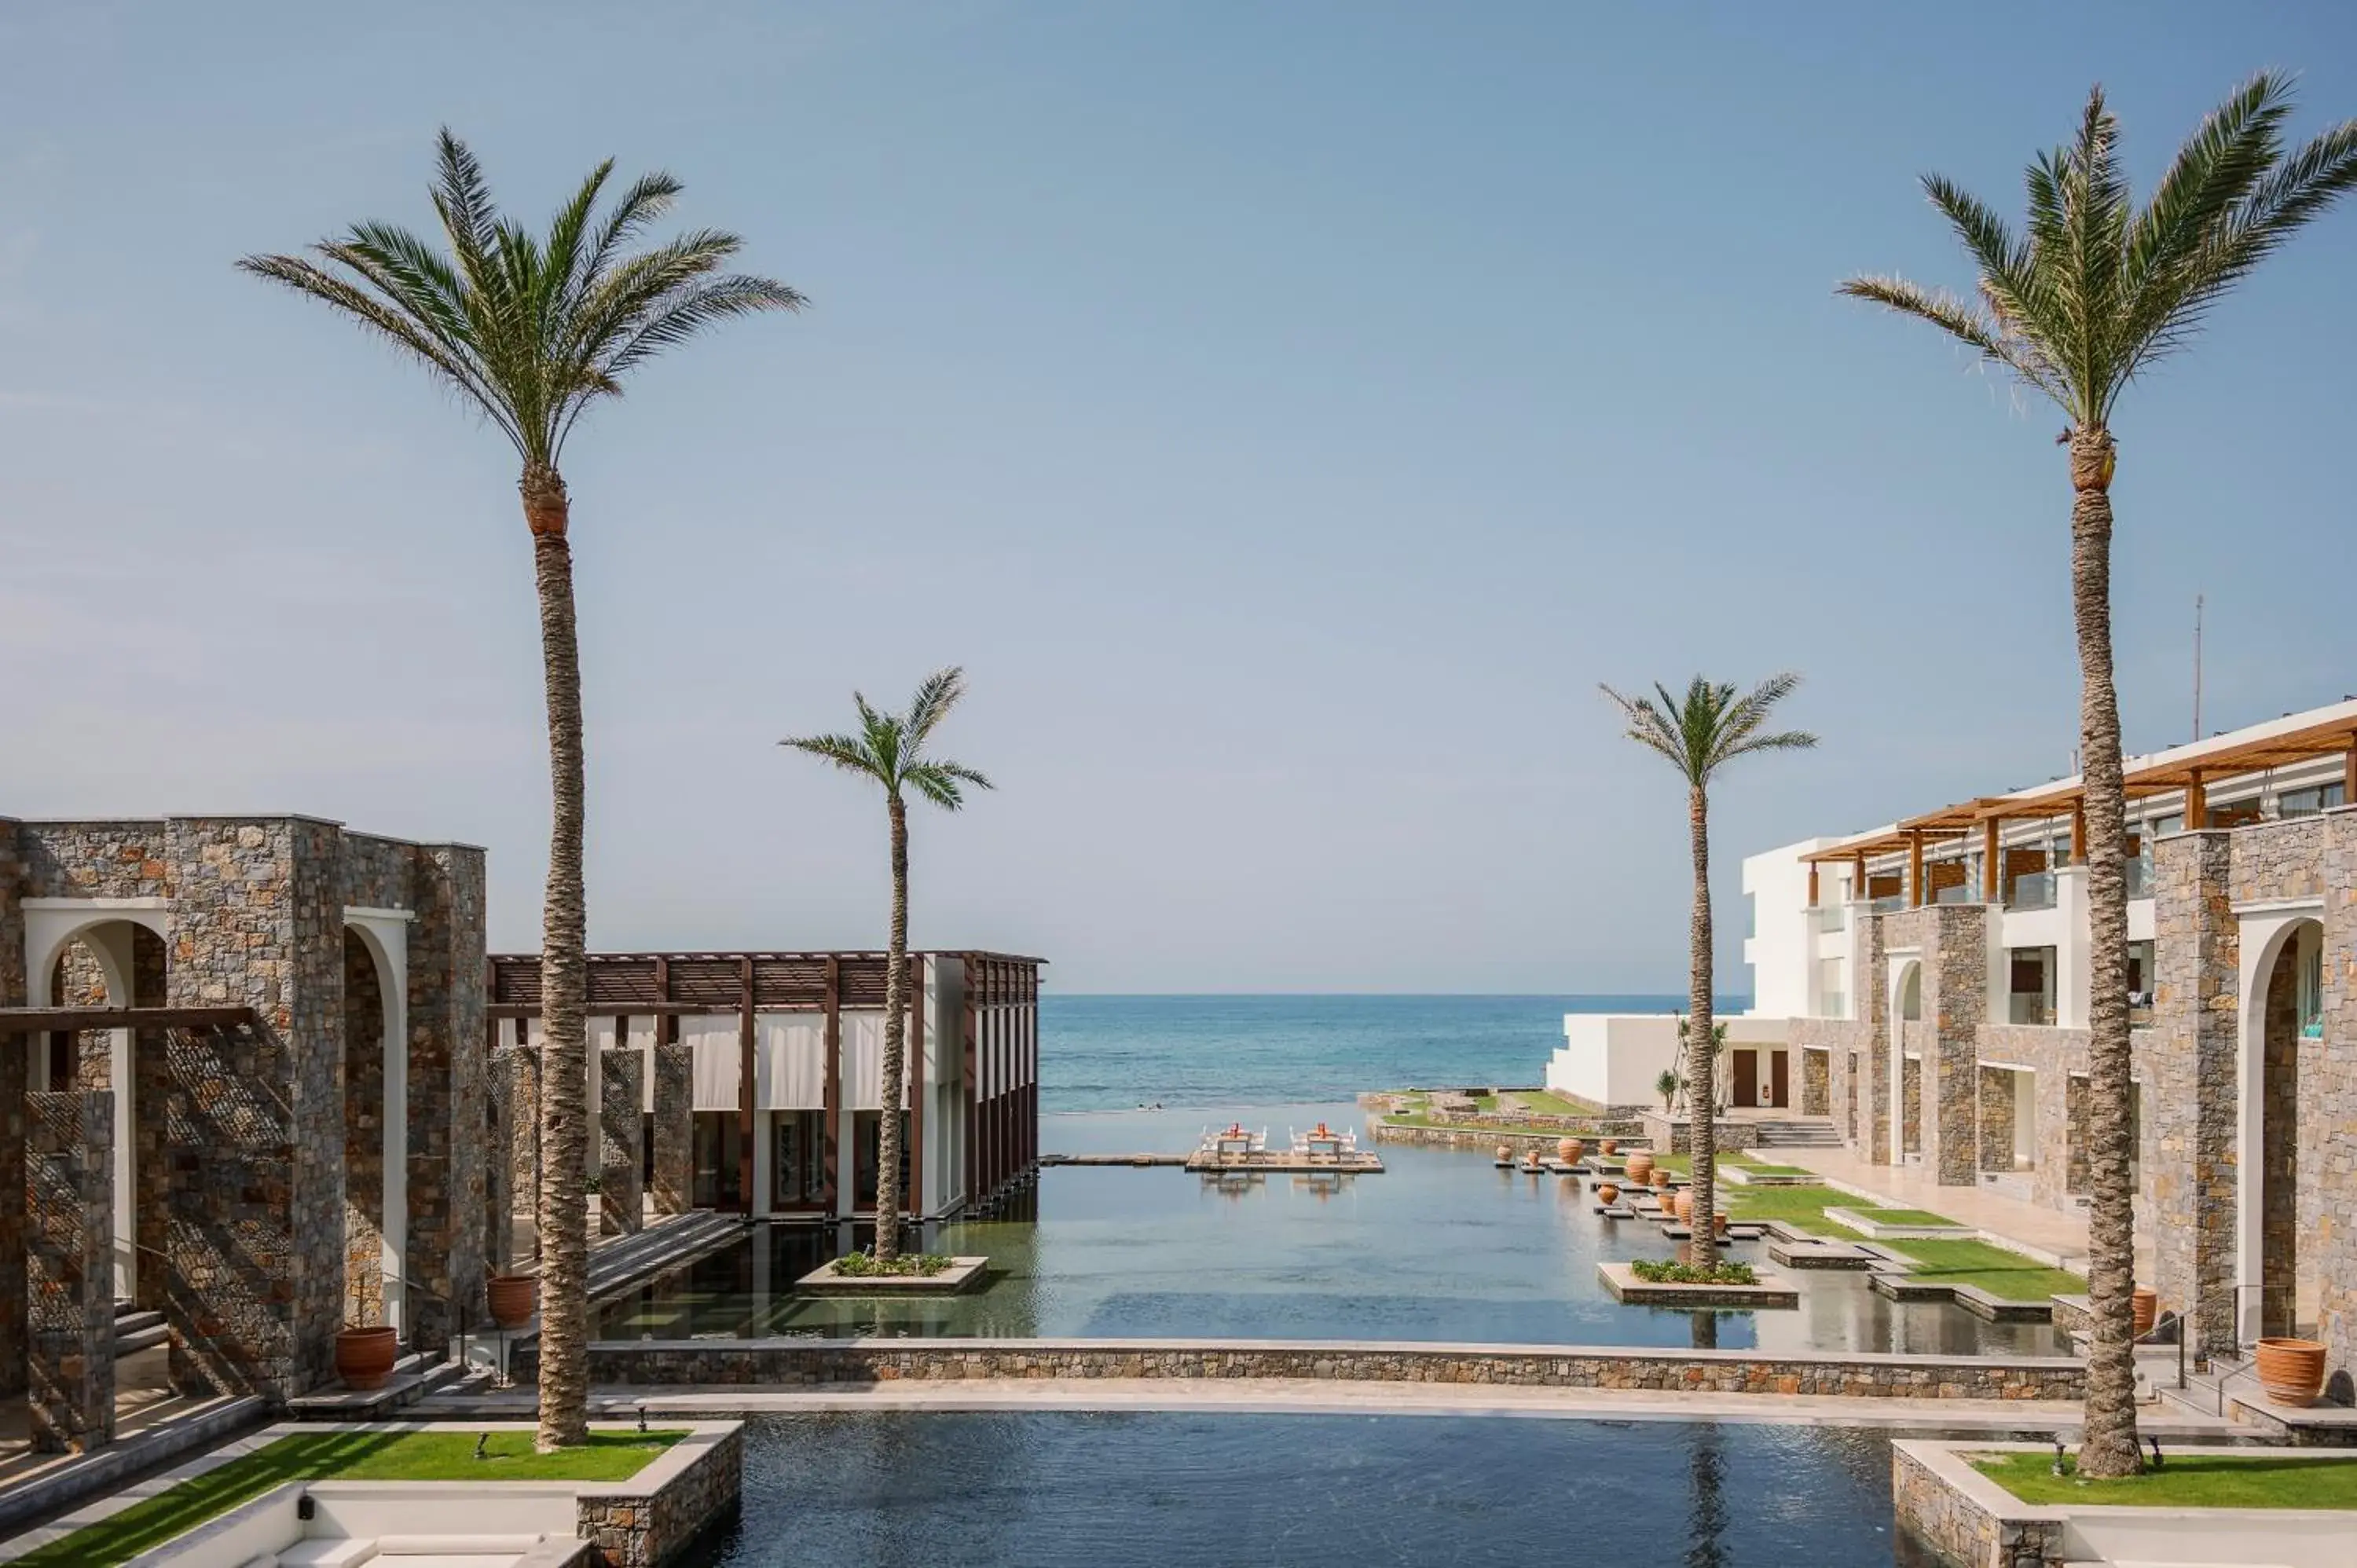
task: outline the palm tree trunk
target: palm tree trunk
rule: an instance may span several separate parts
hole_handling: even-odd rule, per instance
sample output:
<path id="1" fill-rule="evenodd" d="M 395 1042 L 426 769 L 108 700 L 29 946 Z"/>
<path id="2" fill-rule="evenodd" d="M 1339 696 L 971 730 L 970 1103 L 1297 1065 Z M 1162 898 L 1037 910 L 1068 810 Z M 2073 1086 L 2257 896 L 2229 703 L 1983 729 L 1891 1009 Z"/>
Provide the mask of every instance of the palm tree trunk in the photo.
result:
<path id="1" fill-rule="evenodd" d="M 1707 1270 L 1717 1262 L 1715 1213 L 1715 1123 L 1716 1103 L 1713 1001 L 1713 932 L 1710 897 L 1706 789 L 1695 784 L 1690 793 L 1690 827 L 1695 882 L 1690 932 L 1689 1058 L 1689 1101 L 1693 1202 L 1690 1256 L 1695 1264 Z"/>
<path id="2" fill-rule="evenodd" d="M 2071 439 L 2072 478 L 2075 495 L 2072 521 L 2072 592 L 2082 671 L 2081 723 L 2090 922 L 2089 1181 L 2092 1193 L 2089 1235 L 2092 1337 L 2079 1471 L 2089 1476 L 2117 1477 L 2142 1470 L 2135 1399 L 2133 1305 L 2134 1249 L 2131 1177 L 2131 1041 L 2126 1008 L 2127 940 L 2123 765 L 2110 626 L 2109 583 L 2113 516 L 2108 492 L 2116 456 L 2110 433 L 2095 428 L 2074 430 Z"/>
<path id="3" fill-rule="evenodd" d="M 902 1204 L 901 1182 L 902 1109 L 905 1093 L 905 1017 L 908 1001 L 905 972 L 908 948 L 908 856 L 906 809 L 897 793 L 889 798 L 890 853 L 893 890 L 888 943 L 885 1031 L 881 1068 L 876 1255 L 880 1262 L 898 1257 Z"/>
<path id="4" fill-rule="evenodd" d="M 533 538 L 543 640 L 553 806 L 550 857 L 545 891 L 542 970 L 543 1066 L 539 1135 L 543 1176 L 536 1219 L 541 1241 L 538 1446 L 542 1451 L 587 1442 L 587 1300 L 586 916 L 584 888 L 584 750 L 576 628 L 568 539 L 569 502 L 562 478 L 551 467 L 528 467 L 520 486 Z"/>

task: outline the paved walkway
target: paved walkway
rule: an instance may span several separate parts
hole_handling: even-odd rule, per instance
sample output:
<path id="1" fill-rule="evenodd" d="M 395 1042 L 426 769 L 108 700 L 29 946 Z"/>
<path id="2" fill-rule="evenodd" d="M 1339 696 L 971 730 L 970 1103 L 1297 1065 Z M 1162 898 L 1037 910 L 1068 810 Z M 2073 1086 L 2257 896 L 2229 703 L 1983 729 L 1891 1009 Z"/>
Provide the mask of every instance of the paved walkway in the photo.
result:
<path id="1" fill-rule="evenodd" d="M 2077 1428 L 2083 1412 L 2077 1402 L 1705 1394 L 1532 1387 L 1278 1379 L 1146 1380 L 1122 1379 L 918 1380 L 797 1389 L 681 1386 L 594 1390 L 591 1412 L 604 1418 L 631 1415 L 642 1403 L 649 1417 L 701 1419 L 837 1412 L 956 1412 L 1030 1411 L 1461 1416 L 1663 1421 L 1706 1420 L 1753 1423 L 1857 1426 L 1925 1432 L 2048 1432 Z M 408 1412 L 415 1418 L 446 1421 L 520 1419 L 533 1408 L 529 1390 L 473 1397 L 436 1396 Z M 2143 1426 L 2169 1439 L 2249 1434 L 2249 1430 L 2212 1418 L 2147 1409 Z"/>
<path id="2" fill-rule="evenodd" d="M 1982 1188 L 1937 1184 L 1924 1165 L 1892 1166 L 1869 1164 L 1845 1148 L 1781 1147 L 1771 1150 L 1775 1159 L 1816 1172 L 1835 1186 L 1867 1194 L 1891 1206 L 1926 1209 L 2007 1239 L 2040 1260 L 2083 1274 L 2088 1256 L 2087 1221 L 2083 1211 L 2066 1213 Z M 2148 1240 L 2138 1237 L 2139 1274 L 2149 1278 L 2151 1262 Z"/>

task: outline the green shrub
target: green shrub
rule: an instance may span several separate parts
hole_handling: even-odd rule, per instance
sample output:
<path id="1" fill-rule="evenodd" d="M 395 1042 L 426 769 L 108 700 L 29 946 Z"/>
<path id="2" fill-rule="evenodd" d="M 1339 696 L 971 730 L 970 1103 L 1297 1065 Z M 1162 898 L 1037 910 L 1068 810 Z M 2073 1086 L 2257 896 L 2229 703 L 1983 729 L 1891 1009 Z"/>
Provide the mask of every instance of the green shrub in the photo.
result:
<path id="1" fill-rule="evenodd" d="M 1633 1260 L 1630 1267 L 1638 1279 L 1649 1283 L 1752 1286 L 1760 1283 L 1751 1264 L 1738 1262 L 1722 1262 L 1708 1270 L 1689 1263 L 1647 1259 Z"/>
<path id="2" fill-rule="evenodd" d="M 888 1263 L 879 1262 L 871 1251 L 854 1251 L 836 1260 L 834 1271 L 838 1277 L 931 1277 L 952 1266 L 953 1260 L 946 1255 L 926 1253 L 902 1254 Z"/>

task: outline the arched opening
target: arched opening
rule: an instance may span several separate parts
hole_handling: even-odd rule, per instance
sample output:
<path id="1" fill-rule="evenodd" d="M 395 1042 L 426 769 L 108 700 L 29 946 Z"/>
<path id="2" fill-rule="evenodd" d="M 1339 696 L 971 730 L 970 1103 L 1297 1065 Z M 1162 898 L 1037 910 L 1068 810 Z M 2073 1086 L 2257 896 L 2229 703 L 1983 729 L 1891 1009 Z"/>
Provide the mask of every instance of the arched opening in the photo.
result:
<path id="1" fill-rule="evenodd" d="M 2302 1098 L 2318 1094 L 2316 1069 L 2322 1048 L 2322 927 L 2315 920 L 2300 920 L 2287 929 L 2266 972 L 2260 1005 L 2259 1301 L 2260 1331 L 2263 1335 L 2312 1337 L 2320 1314 L 2320 1283 L 2313 1234 L 2320 1222 L 2321 1178 L 2302 1182 Z M 2311 1149 L 2307 1163 L 2317 1164 Z"/>
<path id="2" fill-rule="evenodd" d="M 1922 1015 L 1921 989 L 1921 969 L 1920 961 L 1910 961 L 1902 970 L 1899 988 L 1899 1015 L 1902 1021 L 1920 1021 Z"/>
<path id="3" fill-rule="evenodd" d="M 343 937 L 344 1319 L 348 1326 L 408 1326 L 403 1291 L 406 1220 L 405 1041 L 401 1026 L 399 968 L 369 931 L 348 925 Z"/>

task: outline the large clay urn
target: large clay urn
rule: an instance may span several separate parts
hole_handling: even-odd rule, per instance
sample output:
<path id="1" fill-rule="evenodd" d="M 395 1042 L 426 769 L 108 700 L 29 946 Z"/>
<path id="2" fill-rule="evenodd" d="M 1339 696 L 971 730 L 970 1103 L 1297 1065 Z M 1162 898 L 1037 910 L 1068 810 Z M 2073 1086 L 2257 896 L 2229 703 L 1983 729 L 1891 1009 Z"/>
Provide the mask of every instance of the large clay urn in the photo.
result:
<path id="1" fill-rule="evenodd" d="M 2158 1308 L 2157 1292 L 2152 1287 L 2136 1286 L 2132 1293 L 2134 1333 L 2139 1338 L 2152 1330 L 2157 1319 Z"/>
<path id="2" fill-rule="evenodd" d="M 1579 1138 L 1566 1137 L 1559 1140 L 1557 1146 L 1558 1156 L 1565 1164 L 1576 1164 L 1579 1162 L 1584 1152 L 1584 1144 Z"/>
<path id="3" fill-rule="evenodd" d="M 1626 1163 L 1626 1173 L 1632 1185 L 1646 1186 L 1654 1168 L 1654 1160 L 1650 1151 L 1641 1149 L 1631 1153 Z"/>
<path id="4" fill-rule="evenodd" d="M 1678 1191 L 1674 1199 L 1674 1212 L 1678 1219 L 1691 1223 L 1694 1210 L 1694 1197 L 1692 1188 Z"/>
<path id="5" fill-rule="evenodd" d="M 1601 1140 L 1600 1148 L 1601 1155 L 1606 1157 L 1612 1157 L 1618 1154 L 1619 1146 L 1618 1140 L 1609 1138 Z"/>
<path id="6" fill-rule="evenodd" d="M 1620 1196 L 1620 1189 L 1618 1186 L 1609 1181 L 1598 1185 L 1595 1190 L 1598 1200 L 1608 1208 L 1616 1204 Z"/>
<path id="7" fill-rule="evenodd" d="M 389 1326 L 343 1329 L 337 1334 L 335 1344 L 335 1367 L 340 1380 L 352 1391 L 368 1391 L 383 1388 L 397 1360 L 396 1330 Z"/>
<path id="8" fill-rule="evenodd" d="M 1714 1231 L 1718 1238 L 1724 1238 L 1727 1235 L 1728 1215 L 1723 1211 L 1714 1214 Z"/>
<path id="9" fill-rule="evenodd" d="M 489 1309 L 493 1322 L 501 1329 L 513 1329 L 528 1322 L 536 1309 L 536 1280 L 533 1275 L 500 1274 L 491 1276 L 488 1284 Z"/>
<path id="10" fill-rule="evenodd" d="M 1512 1164 L 1513 1157 L 1513 1153 L 1511 1146 L 1501 1144 L 1495 1147 L 1495 1159 L 1501 1164 Z"/>
<path id="11" fill-rule="evenodd" d="M 2325 1347 L 2318 1341 L 2289 1337 L 2263 1337 L 2257 1342 L 2256 1365 L 2259 1380 L 2270 1402 L 2296 1408 L 2312 1406 L 2321 1395 L 2326 1374 Z"/>

